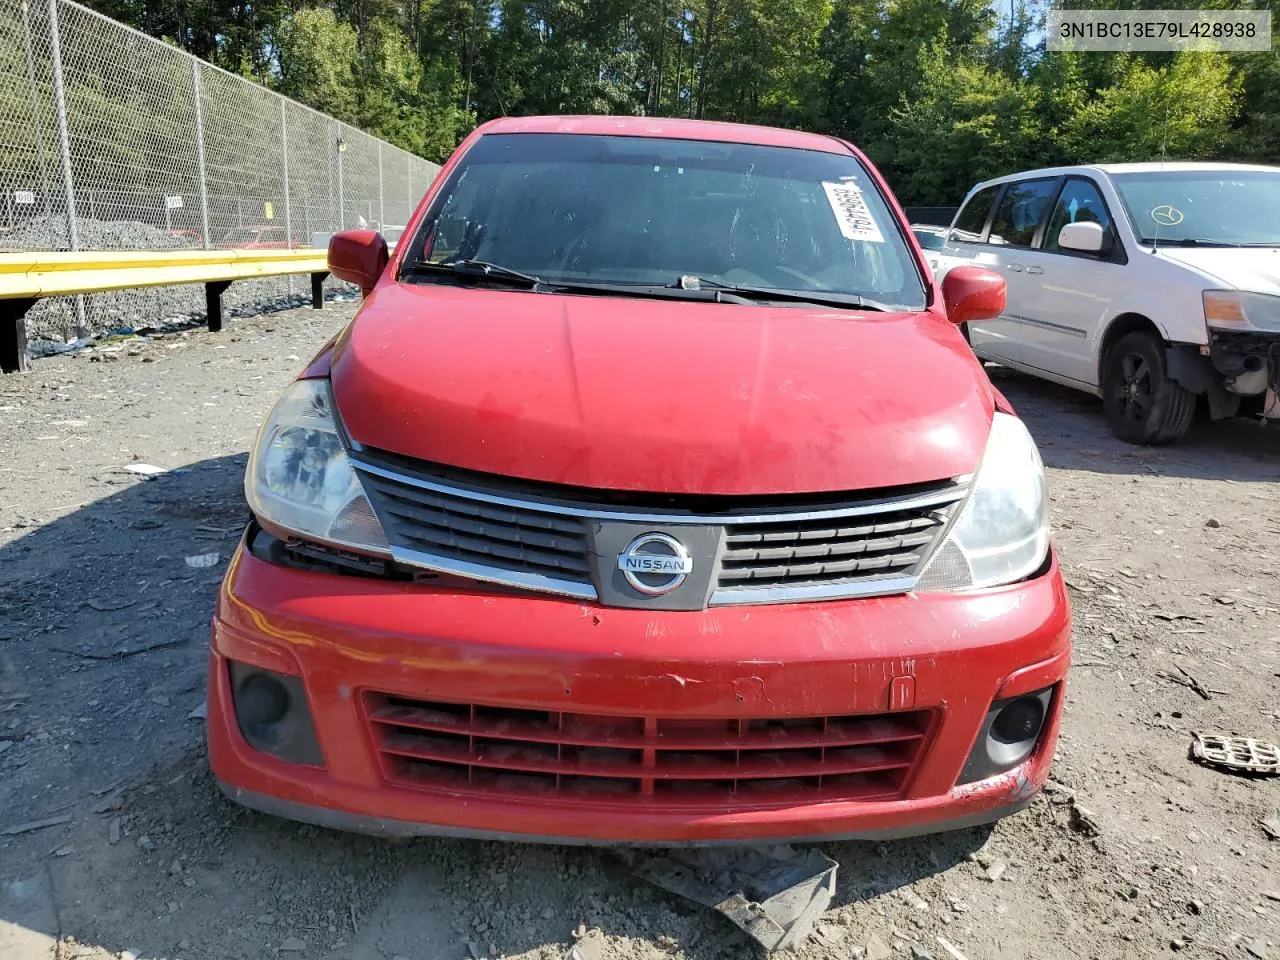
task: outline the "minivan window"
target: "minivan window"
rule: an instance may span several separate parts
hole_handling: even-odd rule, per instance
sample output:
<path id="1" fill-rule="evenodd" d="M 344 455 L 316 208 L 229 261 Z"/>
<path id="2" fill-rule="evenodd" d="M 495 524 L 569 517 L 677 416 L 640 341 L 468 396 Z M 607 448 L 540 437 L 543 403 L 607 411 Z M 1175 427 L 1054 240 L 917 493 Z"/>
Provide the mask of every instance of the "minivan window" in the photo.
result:
<path id="1" fill-rule="evenodd" d="M 957 216 L 953 225 L 950 239 L 971 242 L 979 241 L 993 203 L 1001 185 L 997 184 L 982 189 L 972 195 Z"/>
<path id="2" fill-rule="evenodd" d="M 1117 173 L 1112 176 L 1134 230 L 1143 244 L 1157 243 L 1221 245 L 1280 246 L 1280 169 L 1264 171 L 1219 169 L 1215 170 L 1181 170 Z"/>
<path id="3" fill-rule="evenodd" d="M 1059 252 L 1058 237 L 1063 226 L 1070 223 L 1091 222 L 1100 224 L 1104 231 L 1104 252 L 1110 249 L 1115 240 L 1112 222 L 1104 201 L 1095 185 L 1088 180 L 1073 178 L 1065 182 L 1049 221 L 1043 243 L 1045 250 Z"/>
<path id="4" fill-rule="evenodd" d="M 923 250 L 941 250 L 944 246 L 944 237 L 939 233 L 929 230 L 922 230 L 918 229 L 912 231 Z"/>
<path id="5" fill-rule="evenodd" d="M 483 136 L 468 150 L 437 196 L 411 244 L 408 258 L 434 262 L 483 261 L 554 283 L 673 284 L 689 274 L 708 281 L 781 290 L 849 294 L 915 310 L 926 305 L 926 290 L 901 230 L 870 174 L 854 156 L 793 148 L 663 138 L 570 134 L 492 134 Z"/>
<path id="6" fill-rule="evenodd" d="M 1053 178 L 1010 183 L 996 209 L 988 239 L 989 243 L 1019 246 L 1030 246 L 1038 226 L 1052 198 L 1057 181 Z"/>

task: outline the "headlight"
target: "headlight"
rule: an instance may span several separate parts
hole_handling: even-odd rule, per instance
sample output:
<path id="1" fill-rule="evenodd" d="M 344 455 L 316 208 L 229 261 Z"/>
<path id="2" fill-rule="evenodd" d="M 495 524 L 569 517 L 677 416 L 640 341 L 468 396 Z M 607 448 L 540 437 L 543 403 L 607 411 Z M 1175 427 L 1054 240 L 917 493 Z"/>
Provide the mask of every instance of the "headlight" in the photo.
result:
<path id="1" fill-rule="evenodd" d="M 348 459 L 333 416 L 329 386 L 327 380 L 303 380 L 290 386 L 273 408 L 260 432 L 246 470 L 245 490 L 249 507 L 259 520 L 305 538 L 360 550 L 388 554 L 388 543 L 381 526 Z"/>
<path id="2" fill-rule="evenodd" d="M 984 456 L 969 493 L 944 540 L 930 560 L 915 589 L 921 592 L 988 587 L 1014 582 L 1033 573 L 1045 560 L 1049 542 L 1047 495 L 1044 468 L 1036 447 L 1024 424 L 1016 417 L 996 412 Z"/>
<path id="3" fill-rule="evenodd" d="M 1280 332 L 1280 296 L 1225 290 L 1211 290 L 1202 293 L 1206 325 L 1218 329 L 1263 332 Z"/>

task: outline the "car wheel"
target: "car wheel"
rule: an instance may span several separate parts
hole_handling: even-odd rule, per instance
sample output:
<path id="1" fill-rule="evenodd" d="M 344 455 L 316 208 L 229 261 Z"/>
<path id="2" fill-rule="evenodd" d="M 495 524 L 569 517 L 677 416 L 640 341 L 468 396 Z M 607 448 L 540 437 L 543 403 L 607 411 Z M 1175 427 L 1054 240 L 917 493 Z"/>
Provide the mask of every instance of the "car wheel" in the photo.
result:
<path id="1" fill-rule="evenodd" d="M 1103 374 L 1103 400 L 1106 419 L 1113 434 L 1126 442 L 1143 445 L 1157 445 L 1171 442 L 1181 437 L 1189 429 L 1195 409 L 1196 395 L 1168 377 L 1164 342 L 1149 333 L 1135 332 L 1122 337 L 1106 355 Z"/>

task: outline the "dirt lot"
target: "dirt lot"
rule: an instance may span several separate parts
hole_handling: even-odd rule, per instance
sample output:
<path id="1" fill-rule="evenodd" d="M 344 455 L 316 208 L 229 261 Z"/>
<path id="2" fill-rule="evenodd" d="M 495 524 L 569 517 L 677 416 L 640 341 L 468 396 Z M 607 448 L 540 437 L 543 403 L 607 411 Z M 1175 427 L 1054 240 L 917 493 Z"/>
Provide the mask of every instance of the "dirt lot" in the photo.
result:
<path id="1" fill-rule="evenodd" d="M 481 956 L 560 958 L 576 934 L 601 943 L 605 958 L 739 958 L 756 953 L 729 923 L 635 880 L 601 851 L 439 840 L 394 844 L 301 827 L 233 808 L 218 795 L 206 772 L 200 719 L 189 716 L 202 702 L 208 619 L 217 582 L 245 515 L 240 482 L 247 447 L 274 394 L 351 312 L 349 304 L 320 313 L 300 309 L 236 322 L 220 336 L 198 331 L 38 362 L 31 374 L 0 379 L 0 956 L 7 960 L 95 958 L 442 960 Z M 1176 449 L 1139 450 L 1109 439 L 1094 401 L 994 368 L 991 375 L 1026 417 L 1050 466 L 1055 534 L 1075 603 L 1076 647 L 1065 730 L 1054 775 L 1061 788 L 994 828 L 889 844 L 830 844 L 824 849 L 842 865 L 836 902 L 797 957 L 997 960 L 1185 957 L 1280 958 L 1280 840 L 1269 840 L 1258 822 L 1280 808 L 1280 781 L 1238 779 L 1188 762 L 1190 730 L 1223 731 L 1280 739 L 1280 431 L 1243 424 L 1201 426 Z M 121 468 L 148 463 L 171 471 L 148 481 Z M 184 558 L 218 553 L 214 566 L 193 569 Z M 1209 699 L 1194 692 L 1181 670 L 1197 679 Z"/>

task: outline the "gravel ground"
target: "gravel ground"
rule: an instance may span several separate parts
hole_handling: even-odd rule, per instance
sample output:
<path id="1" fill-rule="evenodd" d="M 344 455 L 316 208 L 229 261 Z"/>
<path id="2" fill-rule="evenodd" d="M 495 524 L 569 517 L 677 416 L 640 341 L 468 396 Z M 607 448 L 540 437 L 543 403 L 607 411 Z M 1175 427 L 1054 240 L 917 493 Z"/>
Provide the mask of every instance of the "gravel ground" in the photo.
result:
<path id="1" fill-rule="evenodd" d="M 608 958 L 714 960 L 758 955 L 729 923 L 634 879 L 604 851 L 442 840 L 395 844 L 297 826 L 235 808 L 218 795 L 207 773 L 200 720 L 208 620 L 216 585 L 245 514 L 240 487 L 246 448 L 277 391 L 353 312 L 349 303 L 321 312 L 294 310 L 233 322 L 222 335 L 190 330 L 37 361 L 31 374 L 0 379 L 0 956 L 21 960 L 122 957 L 248 960 L 275 956 L 351 960 L 449 960 L 483 956 L 558 959 L 578 935 Z M 991 374 L 1028 421 L 1050 466 L 1056 538 L 1076 608 L 1076 652 L 1053 792 L 993 828 L 886 844 L 829 844 L 823 849 L 841 864 L 837 897 L 812 938 L 788 958 L 1043 960 L 1182 956 L 1280 960 L 1280 846 L 1259 825 L 1280 807 L 1280 780 L 1240 779 L 1188 762 L 1190 731 L 1226 731 L 1279 740 L 1280 540 L 1280 434 L 1247 424 L 1201 425 L 1178 448 L 1129 448 L 1108 437 L 1094 400 L 991 367 Z M 121 470 L 132 463 L 170 468 L 151 481 Z M 185 557 L 217 552 L 213 568 L 191 568 Z M 5 831 L 46 818 L 55 822 L 10 836 Z M 1196 694 L 1181 671 L 1195 677 L 1209 699 Z"/>

